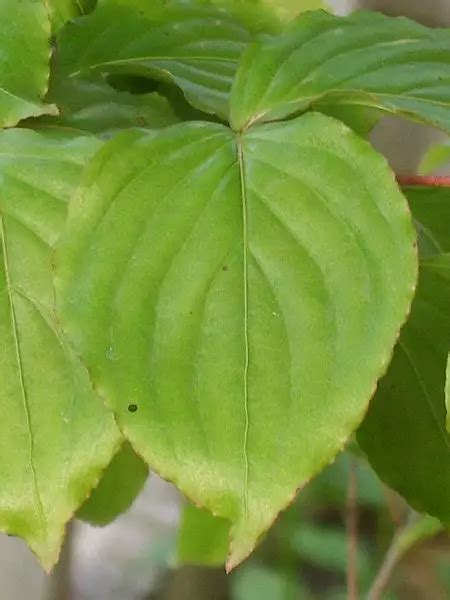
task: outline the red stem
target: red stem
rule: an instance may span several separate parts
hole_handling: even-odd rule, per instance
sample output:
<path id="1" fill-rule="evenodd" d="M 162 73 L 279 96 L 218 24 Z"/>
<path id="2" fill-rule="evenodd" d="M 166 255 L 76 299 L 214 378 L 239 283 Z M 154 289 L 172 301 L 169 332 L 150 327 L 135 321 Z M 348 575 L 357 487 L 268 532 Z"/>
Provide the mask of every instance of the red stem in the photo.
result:
<path id="1" fill-rule="evenodd" d="M 402 186 L 416 186 L 439 187 L 450 187 L 450 176 L 431 176 L 409 175 L 397 175 L 397 179 L 398 183 Z"/>

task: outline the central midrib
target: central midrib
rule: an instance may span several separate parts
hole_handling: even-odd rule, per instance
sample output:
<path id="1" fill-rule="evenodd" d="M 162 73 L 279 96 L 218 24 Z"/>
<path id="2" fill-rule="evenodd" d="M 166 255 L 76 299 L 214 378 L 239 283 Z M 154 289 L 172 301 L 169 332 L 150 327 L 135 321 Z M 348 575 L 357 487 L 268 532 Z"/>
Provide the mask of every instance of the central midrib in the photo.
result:
<path id="1" fill-rule="evenodd" d="M 247 202 L 245 180 L 245 169 L 242 145 L 240 135 L 236 133 L 236 148 L 239 171 L 242 209 L 242 235 L 243 257 L 243 282 L 244 304 L 244 373 L 243 378 L 244 400 L 244 409 L 245 423 L 243 449 L 244 467 L 244 478 L 243 501 L 245 517 L 248 517 L 248 490 L 249 472 L 248 449 L 249 419 L 248 392 L 249 347 L 248 322 L 248 239 L 248 217 Z"/>

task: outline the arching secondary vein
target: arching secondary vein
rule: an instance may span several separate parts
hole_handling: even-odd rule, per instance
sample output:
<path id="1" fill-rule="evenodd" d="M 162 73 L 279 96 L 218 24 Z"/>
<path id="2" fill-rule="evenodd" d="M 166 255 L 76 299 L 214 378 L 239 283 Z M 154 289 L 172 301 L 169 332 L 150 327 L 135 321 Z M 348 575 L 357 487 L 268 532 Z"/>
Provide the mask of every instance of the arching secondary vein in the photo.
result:
<path id="1" fill-rule="evenodd" d="M 245 172 L 243 152 L 240 138 L 237 136 L 236 142 L 237 158 L 239 169 L 240 184 L 242 208 L 242 234 L 243 256 L 243 282 L 244 304 L 244 343 L 245 347 L 244 370 L 244 379 L 243 383 L 244 391 L 244 403 L 245 425 L 243 451 L 244 459 L 244 508 L 245 516 L 248 517 L 248 488 L 249 472 L 248 449 L 249 419 L 248 392 L 249 349 L 248 320 L 248 215 L 247 200 L 245 182 Z"/>

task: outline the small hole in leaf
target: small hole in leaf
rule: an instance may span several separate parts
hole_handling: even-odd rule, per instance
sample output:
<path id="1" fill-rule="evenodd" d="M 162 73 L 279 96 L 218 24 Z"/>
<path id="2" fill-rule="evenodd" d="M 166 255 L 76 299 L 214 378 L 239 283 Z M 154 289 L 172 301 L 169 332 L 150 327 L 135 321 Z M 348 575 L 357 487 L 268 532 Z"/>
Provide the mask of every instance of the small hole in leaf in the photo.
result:
<path id="1" fill-rule="evenodd" d="M 131 404 L 128 406 L 128 410 L 130 413 L 134 413 L 137 412 L 138 408 L 139 407 L 135 404 Z"/>

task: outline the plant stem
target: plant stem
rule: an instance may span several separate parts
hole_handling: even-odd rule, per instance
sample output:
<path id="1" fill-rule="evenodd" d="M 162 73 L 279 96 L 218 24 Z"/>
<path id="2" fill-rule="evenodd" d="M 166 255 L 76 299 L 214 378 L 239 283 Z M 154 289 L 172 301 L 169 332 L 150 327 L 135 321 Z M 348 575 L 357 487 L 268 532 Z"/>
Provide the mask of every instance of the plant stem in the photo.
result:
<path id="1" fill-rule="evenodd" d="M 367 595 L 367 600 L 381 600 L 384 591 L 392 576 L 394 570 L 408 548 L 404 542 L 405 536 L 418 520 L 418 516 L 412 512 L 409 517 L 407 523 L 395 533 L 378 572 Z"/>
<path id="2" fill-rule="evenodd" d="M 413 186 L 436 187 L 450 187 L 450 176 L 431 176 L 409 175 L 397 175 L 397 179 L 398 183 L 402 186 Z"/>
<path id="3" fill-rule="evenodd" d="M 357 469 L 357 462 L 353 457 L 350 461 L 346 505 L 347 546 L 347 591 L 349 600 L 358 600 L 358 506 L 358 492 Z"/>

